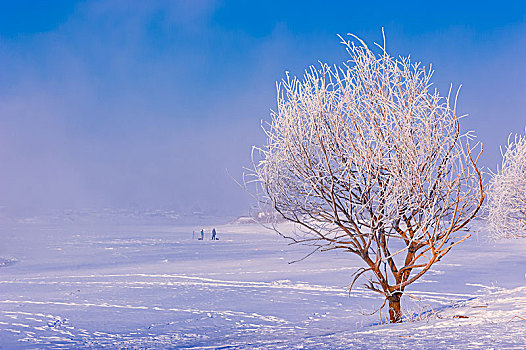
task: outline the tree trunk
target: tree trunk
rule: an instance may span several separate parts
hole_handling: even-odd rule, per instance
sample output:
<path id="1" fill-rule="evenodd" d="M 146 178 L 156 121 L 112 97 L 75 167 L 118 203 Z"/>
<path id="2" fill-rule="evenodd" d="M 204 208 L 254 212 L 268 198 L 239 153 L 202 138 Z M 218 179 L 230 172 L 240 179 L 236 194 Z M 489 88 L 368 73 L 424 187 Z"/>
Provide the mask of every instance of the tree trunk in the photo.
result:
<path id="1" fill-rule="evenodd" d="M 393 323 L 400 323 L 402 322 L 401 301 L 401 293 L 395 293 L 388 297 L 389 304 L 389 308 L 390 322 Z"/>

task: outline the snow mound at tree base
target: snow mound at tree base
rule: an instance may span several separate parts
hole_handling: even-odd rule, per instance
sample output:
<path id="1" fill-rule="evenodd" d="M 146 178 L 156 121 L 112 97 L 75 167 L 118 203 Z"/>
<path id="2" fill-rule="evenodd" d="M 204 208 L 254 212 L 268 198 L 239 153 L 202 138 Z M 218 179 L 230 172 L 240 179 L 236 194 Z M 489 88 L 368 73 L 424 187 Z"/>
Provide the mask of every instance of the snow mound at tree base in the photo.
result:
<path id="1" fill-rule="evenodd" d="M 368 344 L 378 349 L 523 349 L 526 342 L 526 286 L 513 289 L 501 290 L 487 295 L 462 302 L 438 312 L 434 317 L 424 321 L 408 322 L 396 325 L 385 325 L 375 326 L 369 329 L 355 332 L 348 334 L 349 339 L 355 339 L 350 347 L 359 348 Z M 336 349 L 341 347 L 334 344 Z M 340 334 L 338 338 L 345 338 Z"/>

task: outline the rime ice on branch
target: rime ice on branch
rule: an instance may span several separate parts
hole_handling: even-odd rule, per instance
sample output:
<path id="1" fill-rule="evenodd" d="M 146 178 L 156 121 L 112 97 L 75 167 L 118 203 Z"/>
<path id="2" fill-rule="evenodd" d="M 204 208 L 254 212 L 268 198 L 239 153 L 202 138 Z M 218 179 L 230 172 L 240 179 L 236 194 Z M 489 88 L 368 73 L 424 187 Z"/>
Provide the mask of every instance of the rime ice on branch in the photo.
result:
<path id="1" fill-rule="evenodd" d="M 526 237 L 526 137 L 517 135 L 512 139 L 511 134 L 504 154 L 501 168 L 494 174 L 488 190 L 489 199 L 488 206 L 488 217 L 493 233 L 498 237 Z"/>
<path id="2" fill-rule="evenodd" d="M 325 251 L 337 249 L 356 254 L 365 261 L 365 267 L 356 272 L 350 288 L 359 277 L 367 278 L 366 288 L 385 296 L 392 322 L 400 322 L 402 317 L 400 301 L 406 287 L 424 274 L 452 248 L 469 237 L 466 226 L 479 210 L 484 198 L 481 174 L 477 162 L 483 147 L 469 147 L 473 135 L 460 133 L 455 101 L 451 100 L 451 89 L 447 97 L 441 97 L 431 83 L 433 71 L 405 57 L 392 58 L 380 44 L 376 53 L 357 37 L 358 44 L 342 39 L 351 59 L 341 67 L 322 64 L 319 68 L 309 67 L 302 81 L 288 76 L 278 86 L 277 108 L 264 130 L 269 141 L 259 149 L 260 158 L 256 160 L 250 174 L 260 186 L 257 195 L 260 201 L 272 205 L 280 215 L 296 224 L 296 231 L 279 233 L 295 242 L 312 245 L 317 250 Z"/>

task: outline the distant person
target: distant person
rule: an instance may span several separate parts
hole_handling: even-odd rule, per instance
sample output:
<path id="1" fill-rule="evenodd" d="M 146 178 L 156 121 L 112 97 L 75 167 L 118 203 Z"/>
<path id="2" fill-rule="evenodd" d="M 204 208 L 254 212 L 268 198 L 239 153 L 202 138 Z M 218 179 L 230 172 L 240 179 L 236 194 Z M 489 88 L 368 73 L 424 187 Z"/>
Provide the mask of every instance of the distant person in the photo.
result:
<path id="1" fill-rule="evenodd" d="M 219 239 L 216 237 L 216 232 L 215 228 L 213 228 L 212 233 L 212 238 L 210 239 L 215 240 Z"/>
<path id="2" fill-rule="evenodd" d="M 204 240 L 204 231 L 202 228 L 200 232 L 201 237 L 197 239 L 200 240 Z"/>

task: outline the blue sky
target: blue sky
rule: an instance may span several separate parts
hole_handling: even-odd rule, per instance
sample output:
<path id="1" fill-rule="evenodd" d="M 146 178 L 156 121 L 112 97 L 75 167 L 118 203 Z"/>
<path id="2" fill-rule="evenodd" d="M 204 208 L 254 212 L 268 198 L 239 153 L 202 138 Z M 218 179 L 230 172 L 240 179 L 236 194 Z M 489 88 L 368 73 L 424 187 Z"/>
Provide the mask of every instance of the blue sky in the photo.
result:
<path id="1" fill-rule="evenodd" d="M 381 27 L 385 28 L 388 51 L 394 55 L 408 55 L 435 68 L 435 84 L 446 93 L 449 83 L 462 86 L 458 109 L 471 115 L 463 121 L 463 128 L 474 130 L 484 145 L 483 164 L 494 169 L 499 159 L 499 146 L 505 143 L 509 133 L 523 132 L 526 125 L 526 7 L 523 1 L 475 2 L 420 2 L 296 1 L 139 1 L 104 0 L 96 1 L 0 1 L 0 204 L 5 212 L 26 215 L 67 208 L 100 207 L 167 208 L 184 212 L 199 210 L 219 215 L 238 215 L 249 209 L 250 198 L 230 177 L 240 178 L 243 166 L 249 166 L 250 146 L 264 141 L 259 123 L 275 105 L 275 82 L 281 79 L 285 70 L 300 76 L 307 66 L 321 61 L 339 63 L 347 59 L 336 35 L 352 32 L 368 42 L 381 41 Z"/>

